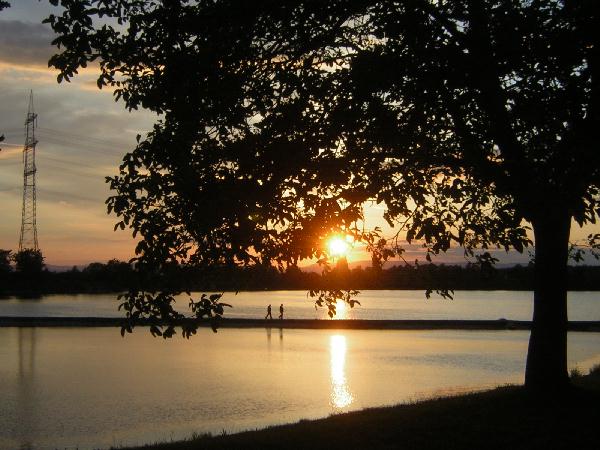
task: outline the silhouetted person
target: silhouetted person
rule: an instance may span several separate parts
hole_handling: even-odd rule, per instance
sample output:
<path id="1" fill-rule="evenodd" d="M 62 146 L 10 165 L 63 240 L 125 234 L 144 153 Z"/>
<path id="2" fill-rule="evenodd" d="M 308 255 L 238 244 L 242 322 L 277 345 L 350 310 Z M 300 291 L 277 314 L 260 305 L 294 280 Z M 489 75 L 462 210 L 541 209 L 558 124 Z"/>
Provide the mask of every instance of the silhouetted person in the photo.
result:
<path id="1" fill-rule="evenodd" d="M 280 313 L 279 315 L 279 319 L 283 319 L 284 312 L 284 308 L 282 303 L 279 308 Z"/>
<path id="2" fill-rule="evenodd" d="M 267 308 L 267 313 L 265 317 L 266 320 L 268 318 L 273 319 L 272 314 L 271 308 L 271 304 L 269 304 Z"/>

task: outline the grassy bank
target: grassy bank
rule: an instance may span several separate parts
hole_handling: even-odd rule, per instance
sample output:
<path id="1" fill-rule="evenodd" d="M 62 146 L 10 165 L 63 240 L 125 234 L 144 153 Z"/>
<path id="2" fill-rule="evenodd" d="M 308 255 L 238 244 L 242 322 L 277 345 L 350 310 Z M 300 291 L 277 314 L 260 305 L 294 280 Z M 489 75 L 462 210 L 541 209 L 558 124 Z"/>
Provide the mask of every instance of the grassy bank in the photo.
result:
<path id="1" fill-rule="evenodd" d="M 224 436 L 203 436 L 186 441 L 140 447 L 153 450 L 248 449 L 377 449 L 479 449 L 583 449 L 596 450 L 600 447 L 600 368 L 597 367 L 590 375 L 574 377 L 575 388 L 565 394 L 550 393 L 542 397 L 530 394 L 521 387 L 504 387 L 489 391 L 448 398 L 434 399 L 413 404 L 371 409 L 310 421 Z"/>

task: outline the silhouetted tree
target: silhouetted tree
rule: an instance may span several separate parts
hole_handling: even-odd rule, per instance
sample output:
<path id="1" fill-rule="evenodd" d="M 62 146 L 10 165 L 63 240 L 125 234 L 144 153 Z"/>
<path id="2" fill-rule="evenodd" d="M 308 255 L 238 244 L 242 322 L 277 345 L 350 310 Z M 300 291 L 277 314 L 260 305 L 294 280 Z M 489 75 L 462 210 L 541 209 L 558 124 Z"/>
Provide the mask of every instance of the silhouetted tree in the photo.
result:
<path id="1" fill-rule="evenodd" d="M 8 273 L 12 271 L 12 268 L 10 263 L 11 259 L 11 251 L 9 250 L 0 249 L 0 274 L 4 274 Z"/>
<path id="2" fill-rule="evenodd" d="M 98 262 L 94 262 L 89 264 L 85 267 L 84 268 L 82 272 L 86 274 L 89 274 L 93 276 L 97 276 L 104 273 L 106 268 L 105 264 Z"/>
<path id="3" fill-rule="evenodd" d="M 39 275 L 42 271 L 44 267 L 44 258 L 40 250 L 24 249 L 12 255 L 12 258 L 15 263 L 15 269 L 17 272 L 28 276 Z"/>
<path id="4" fill-rule="evenodd" d="M 116 259 L 111 259 L 105 264 L 97 262 L 91 263 L 83 269 L 82 274 L 88 277 L 92 281 L 96 281 L 114 286 L 127 286 L 134 273 L 130 264 Z"/>
<path id="5" fill-rule="evenodd" d="M 163 114 L 151 133 L 124 159 L 119 175 L 109 180 L 116 194 L 108 200 L 108 208 L 123 219 L 116 226 L 142 234 L 137 249 L 139 267 L 158 272 L 166 264 L 214 265 L 293 264 L 301 258 L 324 256 L 322 241 L 331 232 L 346 232 L 378 249 L 379 236 L 359 231 L 363 202 L 372 199 L 386 205 L 385 218 L 405 233 L 407 241 L 422 241 L 428 254 L 446 251 L 452 243 L 463 246 L 468 257 L 493 246 L 522 251 L 528 244 L 527 223 L 534 229 L 536 273 L 533 326 L 527 360 L 526 385 L 534 387 L 562 387 L 568 382 L 566 361 L 566 269 L 571 222 L 595 222 L 599 206 L 600 158 L 594 132 L 598 127 L 598 11 L 593 0 L 575 2 L 555 0 L 525 1 L 475 0 L 398 2 L 334 0 L 326 2 L 294 1 L 281 2 L 92 0 L 86 5 L 70 0 L 61 0 L 65 13 L 47 19 L 59 36 L 55 42 L 63 50 L 49 62 L 60 70 L 59 81 L 70 78 L 89 62 L 97 61 L 101 68 L 98 87 L 111 86 L 129 109 L 141 107 Z M 132 293 L 126 307 L 130 315 L 152 303 L 151 316 L 174 318 L 168 294 L 153 299 Z M 122 27 L 94 26 L 96 15 L 117 18 Z M 489 264 L 492 256 L 483 252 L 478 262 Z"/>

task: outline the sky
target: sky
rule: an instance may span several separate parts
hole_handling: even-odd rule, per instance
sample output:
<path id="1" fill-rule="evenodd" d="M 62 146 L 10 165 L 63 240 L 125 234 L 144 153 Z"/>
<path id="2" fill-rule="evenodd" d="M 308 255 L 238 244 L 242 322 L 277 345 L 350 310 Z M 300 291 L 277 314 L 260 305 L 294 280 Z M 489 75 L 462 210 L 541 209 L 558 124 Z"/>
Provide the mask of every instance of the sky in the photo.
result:
<path id="1" fill-rule="evenodd" d="M 115 103 L 110 92 L 98 90 L 95 83 L 96 76 L 93 71 L 83 72 L 70 83 L 57 84 L 57 72 L 48 68 L 47 62 L 54 49 L 50 44 L 53 34 L 49 27 L 40 23 L 52 9 L 48 2 L 35 0 L 12 0 L 10 8 L 0 12 L 0 134 L 4 134 L 6 139 L 1 145 L 0 160 L 0 248 L 18 250 L 22 203 L 24 125 L 31 89 L 38 119 L 36 159 L 37 173 L 37 219 L 39 244 L 48 265 L 80 265 L 95 261 L 105 262 L 112 258 L 127 260 L 133 256 L 134 243 L 129 230 L 113 232 L 116 217 L 107 215 L 104 201 L 111 193 L 103 178 L 117 173 L 119 162 L 124 154 L 135 146 L 135 137 L 150 130 L 155 118 L 150 113 L 143 111 L 128 113 L 120 103 Z"/>
<path id="2" fill-rule="evenodd" d="M 36 160 L 37 172 L 37 220 L 39 245 L 49 265 L 84 265 L 94 261 L 105 262 L 113 258 L 127 260 L 132 257 L 135 244 L 129 230 L 112 231 L 117 217 L 107 215 L 104 202 L 110 193 L 104 177 L 116 174 L 121 157 L 134 147 L 136 135 L 148 133 L 156 117 L 146 111 L 127 112 L 122 103 L 115 103 L 111 92 L 96 87 L 96 72 L 90 69 L 82 72 L 69 83 L 57 83 L 55 70 L 48 68 L 47 61 L 56 49 L 50 45 L 54 35 L 49 27 L 40 23 L 54 8 L 45 0 L 10 0 L 12 7 L 0 12 L 0 131 L 7 139 L 1 144 L 0 161 L 0 248 L 17 251 L 21 219 L 23 179 L 22 154 L 24 139 L 24 126 L 29 100 L 29 92 L 33 91 L 35 111 L 38 115 Z M 366 210 L 367 225 L 381 225 L 388 232 L 382 219 L 383 207 L 375 205 Z M 498 251 L 502 263 L 527 263 L 529 256 Z M 453 249 L 437 262 L 457 263 L 464 262 L 461 249 Z M 600 226 L 594 225 L 581 230 L 574 226 L 572 233 L 573 240 L 579 240 L 591 232 L 600 233 Z M 419 246 L 411 246 L 406 256 L 409 261 L 425 256 Z M 369 257 L 359 248 L 355 248 L 348 261 L 368 261 Z"/>

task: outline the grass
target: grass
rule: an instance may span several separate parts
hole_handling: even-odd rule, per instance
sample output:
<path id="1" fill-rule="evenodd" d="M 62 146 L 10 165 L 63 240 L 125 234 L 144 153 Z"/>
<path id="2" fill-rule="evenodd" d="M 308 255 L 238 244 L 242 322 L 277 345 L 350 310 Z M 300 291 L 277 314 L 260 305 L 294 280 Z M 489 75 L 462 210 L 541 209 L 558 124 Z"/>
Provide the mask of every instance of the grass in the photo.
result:
<path id="1" fill-rule="evenodd" d="M 137 448 L 156 450 L 253 449 L 322 449 L 327 450 L 346 449 L 470 449 L 509 449 L 513 450 L 526 449 L 600 449 L 600 366 L 596 366 L 588 375 L 577 374 L 573 379 L 574 387 L 567 393 L 559 395 L 551 393 L 544 397 L 527 392 L 522 387 L 508 386 L 484 392 L 429 400 L 411 404 L 363 410 L 312 421 L 303 420 L 298 423 L 229 435 L 211 436 L 207 435 L 197 436 L 185 441 L 161 444 Z"/>

